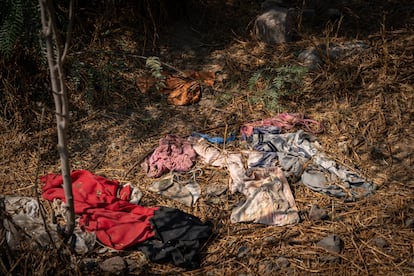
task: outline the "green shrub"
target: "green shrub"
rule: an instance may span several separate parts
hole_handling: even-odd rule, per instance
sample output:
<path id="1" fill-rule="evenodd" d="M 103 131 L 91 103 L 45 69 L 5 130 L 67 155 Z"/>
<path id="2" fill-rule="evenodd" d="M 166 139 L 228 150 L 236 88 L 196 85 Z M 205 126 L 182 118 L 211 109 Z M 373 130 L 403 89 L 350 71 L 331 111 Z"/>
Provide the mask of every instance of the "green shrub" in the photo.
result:
<path id="1" fill-rule="evenodd" d="M 307 72 L 307 68 L 300 66 L 281 66 L 276 68 L 270 67 L 262 68 L 253 73 L 248 82 L 248 86 L 250 91 L 255 93 L 249 97 L 250 104 L 262 104 L 265 109 L 277 112 L 281 112 L 282 107 L 280 103 L 280 99 L 281 97 L 300 93 L 302 85 L 303 78 Z"/>

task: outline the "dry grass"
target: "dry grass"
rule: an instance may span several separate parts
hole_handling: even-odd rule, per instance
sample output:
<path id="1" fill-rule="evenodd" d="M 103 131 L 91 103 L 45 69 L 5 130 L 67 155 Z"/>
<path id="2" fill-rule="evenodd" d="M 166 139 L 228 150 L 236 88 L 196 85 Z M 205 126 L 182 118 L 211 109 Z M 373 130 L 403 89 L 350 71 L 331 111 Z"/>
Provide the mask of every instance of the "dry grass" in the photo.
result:
<path id="1" fill-rule="evenodd" d="M 72 169 L 87 169 L 124 183 L 131 181 L 140 187 L 144 194 L 142 205 L 175 207 L 214 223 L 214 234 L 201 252 L 202 258 L 201 268 L 194 270 L 186 270 L 169 265 L 148 264 L 147 274 L 220 275 L 266 275 L 266 265 L 274 265 L 279 257 L 286 257 L 291 264 L 274 273 L 297 275 L 409 275 L 414 273 L 414 230 L 406 225 L 407 220 L 414 217 L 414 183 L 413 179 L 414 125 L 413 101 L 414 97 L 414 42 L 413 25 L 400 25 L 391 30 L 378 28 L 362 38 L 370 47 L 368 52 L 325 64 L 321 70 L 308 74 L 301 93 L 284 97 L 281 102 L 286 112 L 302 112 L 324 122 L 326 131 L 318 136 L 324 149 L 339 162 L 361 172 L 380 187 L 375 194 L 358 202 L 348 203 L 311 191 L 297 184 L 291 186 L 303 220 L 299 224 L 285 227 L 274 227 L 252 224 L 230 224 L 231 210 L 240 199 L 240 195 L 233 195 L 228 192 L 215 199 L 202 197 L 192 209 L 157 196 L 146 190 L 151 182 L 137 166 L 137 162 L 143 157 L 167 134 L 189 135 L 193 131 L 205 132 L 215 135 L 224 135 L 226 131 L 236 133 L 241 123 L 276 115 L 264 106 L 251 104 L 247 99 L 254 96 L 247 88 L 247 82 L 252 73 L 261 66 L 276 66 L 280 64 L 297 64 L 296 56 L 299 50 L 319 42 L 326 42 L 327 36 L 321 35 L 280 46 L 271 47 L 238 36 L 223 48 L 211 51 L 202 58 L 198 54 L 184 56 L 181 50 L 158 55 L 162 60 L 181 69 L 192 68 L 220 68 L 226 79 L 216 83 L 215 92 L 206 92 L 199 104 L 184 107 L 170 106 L 158 95 L 141 95 L 134 86 L 135 76 L 143 70 L 142 61 L 127 55 L 113 56 L 115 41 L 110 39 L 94 40 L 93 50 L 102 51 L 95 55 L 87 52 L 77 54 L 74 58 L 87 61 L 93 59 L 97 68 L 107 67 L 108 61 L 124 63 L 125 68 L 110 77 L 115 86 L 113 92 L 94 95 L 103 98 L 100 103 L 88 103 L 85 94 L 79 93 L 71 86 L 73 113 L 70 136 L 70 146 Z M 58 154 L 55 148 L 56 138 L 52 111 L 47 109 L 41 125 L 41 110 L 34 107 L 32 113 L 38 127 L 34 129 L 24 128 L 18 122 L 2 121 L 0 137 L 0 194 L 35 196 L 36 178 L 40 174 L 59 172 Z M 226 171 L 197 164 L 205 172 L 198 179 L 203 191 L 210 185 L 228 185 L 229 177 Z M 346 244 L 342 254 L 328 253 L 314 245 L 322 238 L 333 233 L 341 237 Z M 22 275 L 26 266 L 42 267 L 42 262 L 31 255 L 23 254 L 9 260 Z M 312 221 L 307 217 L 312 203 L 329 210 L 329 221 Z M 65 254 L 49 252 L 55 264 L 74 262 Z M 123 47 L 136 46 L 134 39 L 125 30 Z M 67 268 L 51 265 L 42 268 L 44 272 L 61 270 L 68 273 Z M 120 253 L 98 254 L 98 248 L 86 257 L 103 258 Z M 339 36 L 328 36 L 330 41 L 343 41 L 348 38 Z M 238 254 L 241 247 L 246 247 L 250 250 L 244 257 Z M 381 247 L 375 241 L 379 238 L 385 239 L 387 246 Z M 333 255 L 337 257 L 333 262 L 325 259 Z M 123 256 L 131 255 L 135 252 L 122 252 Z M 82 272 L 70 269 L 74 275 Z M 373 21 L 377 27 L 382 22 Z"/>

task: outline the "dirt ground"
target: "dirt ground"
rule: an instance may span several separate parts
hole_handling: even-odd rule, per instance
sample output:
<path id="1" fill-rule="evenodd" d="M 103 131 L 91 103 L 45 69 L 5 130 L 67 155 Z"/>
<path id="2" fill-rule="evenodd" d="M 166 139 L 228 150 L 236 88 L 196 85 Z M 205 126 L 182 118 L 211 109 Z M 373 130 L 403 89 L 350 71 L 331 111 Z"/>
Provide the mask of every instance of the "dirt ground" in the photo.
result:
<path id="1" fill-rule="evenodd" d="M 381 1 L 372 5 L 370 1 L 343 1 L 343 19 L 333 22 L 303 22 L 297 40 L 281 45 L 266 45 L 252 37 L 253 22 L 260 9 L 260 1 L 224 1 L 219 11 L 194 0 L 190 16 L 173 19 L 155 31 L 149 20 L 142 27 L 155 37 L 143 36 L 138 29 L 120 20 L 98 22 L 90 33 L 74 37 L 68 72 L 68 82 L 71 104 L 70 148 L 72 169 L 84 169 L 124 183 L 131 182 L 140 187 L 143 193 L 141 204 L 145 206 L 168 206 L 183 210 L 214 224 L 213 235 L 202 249 L 200 269 L 188 270 L 167 264 L 145 263 L 145 269 L 130 274 L 155 275 L 173 274 L 188 275 L 269 275 L 276 274 L 307 275 L 414 275 L 414 184 L 413 177 L 414 123 L 413 100 L 414 6 L 407 1 Z M 228 191 L 214 199 L 203 197 L 191 208 L 147 191 L 152 181 L 141 169 L 139 163 L 168 133 L 185 137 L 196 131 L 214 136 L 239 135 L 239 128 L 243 123 L 275 116 L 280 112 L 301 112 L 324 124 L 324 132 L 316 135 L 325 151 L 337 161 L 361 173 L 379 187 L 375 194 L 355 202 L 348 202 L 311 191 L 299 183 L 290 183 L 302 220 L 296 225 L 278 227 L 247 223 L 230 223 L 231 210 L 243 196 Z M 51 98 L 45 97 L 27 103 L 26 109 L 17 110 L 11 115 L 10 106 L 2 106 L 3 114 L 0 124 L 1 176 L 0 194 L 34 196 L 41 188 L 36 178 L 41 175 L 60 172 L 59 156 L 56 147 L 56 132 Z M 356 39 L 366 42 L 368 50 L 335 60 L 326 60 L 319 70 L 307 72 L 299 86 L 277 98 L 268 94 L 260 94 L 260 84 L 250 85 L 252 75 L 260 69 L 284 66 L 300 66 L 297 56 L 303 50 L 314 45 L 352 41 Z M 168 105 L 166 96 L 154 91 L 143 93 L 137 88 L 137 80 L 148 74 L 143 57 L 156 56 L 164 63 L 164 71 L 200 70 L 216 72 L 215 86 L 204 89 L 199 102 L 186 106 Z M 204 192 L 210 185 L 228 185 L 230 178 L 226 170 L 210 167 L 198 162 L 194 165 L 204 171 L 197 180 Z M 118 255 L 131 259 L 137 258 L 137 251 L 103 252 L 98 244 L 96 249 L 86 255 L 70 259 L 49 258 L 60 262 L 81 263 L 82 258 L 101 260 Z M 328 234 L 337 234 L 344 242 L 344 249 L 340 254 L 329 253 L 315 244 Z M 42 268 L 46 271 L 48 266 L 23 253 L 15 261 L 15 270 L 22 273 Z M 328 211 L 329 219 L 316 221 L 309 218 L 310 207 L 315 204 Z M 75 269 L 49 265 L 63 274 L 99 274 L 99 269 L 86 272 L 79 266 Z M 33 89 L 48 78 L 46 71 L 40 73 L 31 85 Z M 3 80 L 4 91 L 16 90 Z M 238 150 L 239 144 L 227 144 L 228 150 Z M 47 103 L 43 116 L 40 102 Z M 122 19 L 127 11 L 119 9 Z"/>

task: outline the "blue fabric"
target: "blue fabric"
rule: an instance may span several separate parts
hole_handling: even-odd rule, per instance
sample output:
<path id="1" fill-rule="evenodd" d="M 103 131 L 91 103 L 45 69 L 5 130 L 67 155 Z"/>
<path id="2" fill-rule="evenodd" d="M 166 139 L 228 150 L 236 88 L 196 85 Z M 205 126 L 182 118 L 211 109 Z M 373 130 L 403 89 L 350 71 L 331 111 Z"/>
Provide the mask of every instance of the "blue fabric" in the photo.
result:
<path id="1" fill-rule="evenodd" d="M 209 135 L 196 132 L 195 132 L 191 135 L 193 136 L 197 136 L 207 140 L 208 142 L 216 144 L 223 144 L 225 141 L 226 143 L 229 142 L 234 141 L 236 140 L 236 136 L 234 135 L 229 136 L 227 139 L 225 139 L 222 137 L 210 137 Z"/>

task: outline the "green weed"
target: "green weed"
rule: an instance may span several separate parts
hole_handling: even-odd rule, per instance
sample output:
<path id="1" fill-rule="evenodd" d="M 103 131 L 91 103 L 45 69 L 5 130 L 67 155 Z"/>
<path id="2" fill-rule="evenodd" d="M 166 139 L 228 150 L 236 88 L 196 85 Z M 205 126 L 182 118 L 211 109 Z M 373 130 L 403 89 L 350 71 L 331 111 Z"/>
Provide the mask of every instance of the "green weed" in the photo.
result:
<path id="1" fill-rule="evenodd" d="M 263 108 L 272 112 L 281 112 L 283 108 L 281 104 L 281 97 L 300 93 L 303 81 L 303 77 L 307 74 L 307 68 L 300 66 L 281 66 L 276 68 L 270 67 L 262 68 L 253 73 L 248 82 L 248 88 L 253 94 L 248 97 L 249 103 L 254 105 L 261 104 Z"/>

